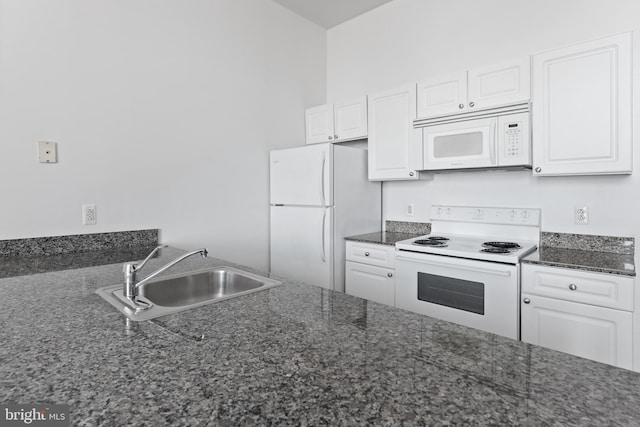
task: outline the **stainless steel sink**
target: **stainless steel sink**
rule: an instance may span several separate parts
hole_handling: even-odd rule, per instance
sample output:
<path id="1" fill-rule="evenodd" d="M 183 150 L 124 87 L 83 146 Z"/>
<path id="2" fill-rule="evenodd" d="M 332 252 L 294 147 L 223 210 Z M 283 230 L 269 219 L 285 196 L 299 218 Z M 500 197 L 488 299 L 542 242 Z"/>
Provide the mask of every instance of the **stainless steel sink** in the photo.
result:
<path id="1" fill-rule="evenodd" d="M 280 284 L 278 281 L 230 267 L 218 267 L 210 269 L 162 277 L 144 284 L 140 288 L 140 299 L 151 304 L 150 308 L 143 310 L 135 310 L 123 295 L 122 285 L 116 285 L 97 289 L 97 293 L 129 318 L 136 321 L 147 320 L 173 313 L 271 288 Z"/>

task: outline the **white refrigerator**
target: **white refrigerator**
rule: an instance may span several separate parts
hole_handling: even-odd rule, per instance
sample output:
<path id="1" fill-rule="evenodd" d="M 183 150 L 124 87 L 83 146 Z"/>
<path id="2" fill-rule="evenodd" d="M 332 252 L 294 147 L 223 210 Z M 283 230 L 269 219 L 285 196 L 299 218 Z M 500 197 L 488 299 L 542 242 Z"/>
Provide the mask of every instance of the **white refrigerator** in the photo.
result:
<path id="1" fill-rule="evenodd" d="M 271 272 L 280 276 L 338 291 L 344 292 L 345 260 L 345 236 L 374 232 L 381 229 L 381 182 L 368 182 L 367 165 L 367 151 L 359 148 L 329 144 L 320 144 L 288 149 L 270 151 L 270 262 Z"/>

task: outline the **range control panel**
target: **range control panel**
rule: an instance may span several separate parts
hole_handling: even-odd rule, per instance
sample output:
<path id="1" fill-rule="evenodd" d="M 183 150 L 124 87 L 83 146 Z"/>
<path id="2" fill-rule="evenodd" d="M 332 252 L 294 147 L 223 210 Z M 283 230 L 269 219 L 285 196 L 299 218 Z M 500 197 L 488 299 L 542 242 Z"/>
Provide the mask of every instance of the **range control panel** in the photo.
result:
<path id="1" fill-rule="evenodd" d="M 537 208 L 508 208 L 486 207 L 453 206 L 439 205 L 433 205 L 431 209 L 431 220 L 442 221 L 475 222 L 489 224 L 520 225 L 533 226 L 540 227 L 541 210 Z"/>

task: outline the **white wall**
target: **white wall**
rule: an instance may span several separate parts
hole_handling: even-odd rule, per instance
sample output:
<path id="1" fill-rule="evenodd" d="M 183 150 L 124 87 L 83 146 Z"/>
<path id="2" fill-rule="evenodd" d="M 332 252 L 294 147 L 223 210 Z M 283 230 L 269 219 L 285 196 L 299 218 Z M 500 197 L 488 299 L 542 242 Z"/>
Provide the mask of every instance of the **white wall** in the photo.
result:
<path id="1" fill-rule="evenodd" d="M 444 73 L 533 53 L 548 49 L 624 31 L 634 30 L 634 86 L 640 88 L 640 19 L 640 2 L 633 0 L 564 0 L 560 2 L 553 0 L 530 1 L 518 0 L 459 0 L 452 2 L 429 0 L 396 0 L 328 31 L 328 79 L 327 83 L 328 101 L 374 92 Z M 543 208 L 543 230 L 551 231 L 630 236 L 640 237 L 640 222 L 635 218 L 640 210 L 640 149 L 635 149 L 636 174 L 628 176 L 534 178 L 530 172 L 487 172 L 440 174 L 433 181 L 384 183 L 384 219 L 428 221 L 431 203 L 529 206 Z M 589 225 L 576 225 L 573 221 L 573 206 L 588 204 L 591 217 Z M 415 217 L 405 217 L 405 205 L 415 203 Z M 638 115 L 634 114 L 634 129 L 638 129 Z M 635 105 L 640 105 L 636 90 Z"/>
<path id="2" fill-rule="evenodd" d="M 267 270 L 268 261 L 268 151 L 304 143 L 304 107 L 325 102 L 326 62 L 326 32 L 269 0 L 94 0 L 0 0 L 0 239 L 160 228 L 162 242 L 187 249 L 206 246 L 214 256 Z M 58 141 L 59 164 L 38 164 L 36 150 L 38 140 Z M 99 224 L 85 227 L 81 224 L 81 204 L 96 203 Z"/>

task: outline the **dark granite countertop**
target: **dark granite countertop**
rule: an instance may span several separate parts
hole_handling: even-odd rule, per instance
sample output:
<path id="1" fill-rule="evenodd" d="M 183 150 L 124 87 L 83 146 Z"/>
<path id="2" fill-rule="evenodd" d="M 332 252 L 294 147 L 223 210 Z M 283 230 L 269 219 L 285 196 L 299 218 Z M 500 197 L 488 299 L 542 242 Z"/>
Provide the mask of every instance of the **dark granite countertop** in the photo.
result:
<path id="1" fill-rule="evenodd" d="M 382 231 L 360 235 L 344 237 L 346 241 L 352 241 L 385 245 L 394 246 L 396 242 L 408 239 L 419 236 L 420 234 L 409 233 L 389 232 Z"/>
<path id="2" fill-rule="evenodd" d="M 146 322 L 130 322 L 94 292 L 98 288 L 122 281 L 121 263 L 0 278 L 0 402 L 70 404 L 72 425 L 84 426 L 327 425 L 337 426 L 374 425 L 525 425 L 530 426 L 637 425 L 640 418 L 640 374 L 486 333 L 308 285 L 285 281 L 281 286 Z M 211 258 L 192 257 L 167 272 L 173 273 L 229 263 Z M 184 252 L 167 248 L 145 268 L 149 272 Z"/>
<path id="3" fill-rule="evenodd" d="M 48 255 L 22 256 L 0 257 L 0 278 L 10 277 L 58 271 L 117 263 L 123 263 L 129 261 L 138 259 L 143 260 L 157 245 L 150 246 L 130 247 L 125 247 L 116 249 L 94 250 L 89 250 L 71 253 L 64 253 Z"/>
<path id="4" fill-rule="evenodd" d="M 630 276 L 635 276 L 634 258 L 633 254 L 624 254 L 567 248 L 563 248 L 547 246 L 541 246 L 537 251 L 523 258 L 522 263 L 536 264 L 550 266 L 597 272 Z"/>

